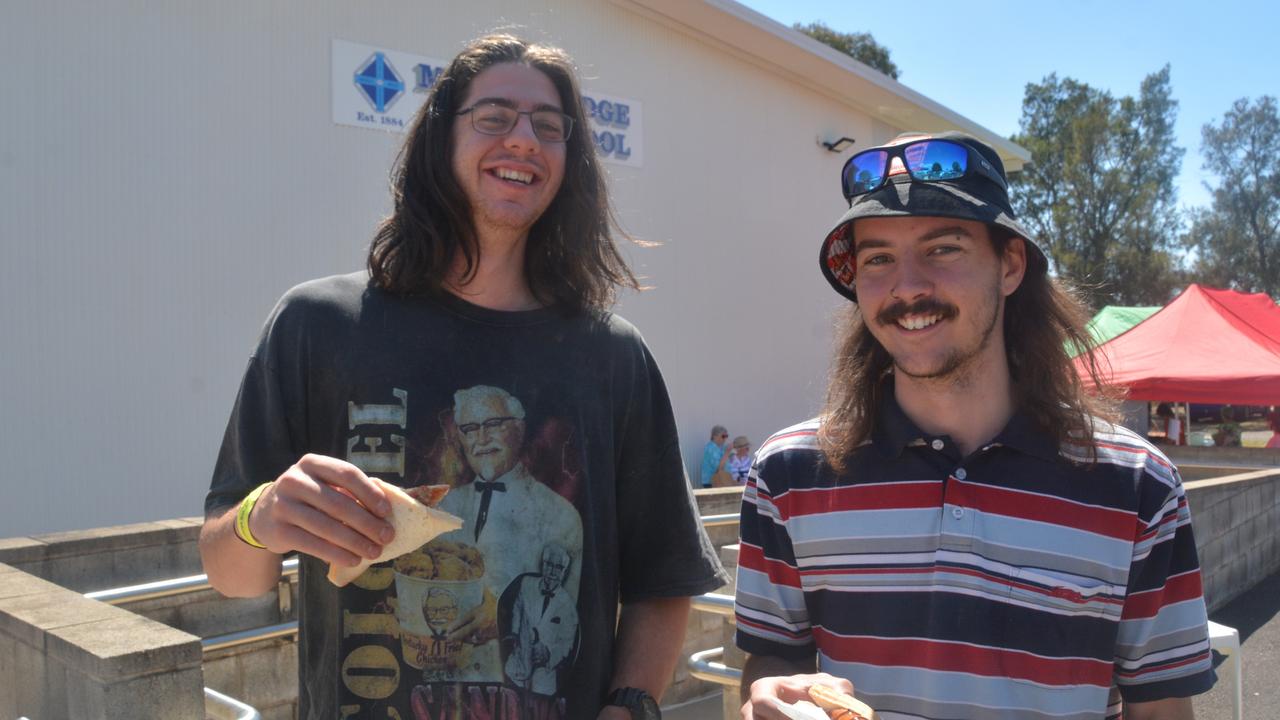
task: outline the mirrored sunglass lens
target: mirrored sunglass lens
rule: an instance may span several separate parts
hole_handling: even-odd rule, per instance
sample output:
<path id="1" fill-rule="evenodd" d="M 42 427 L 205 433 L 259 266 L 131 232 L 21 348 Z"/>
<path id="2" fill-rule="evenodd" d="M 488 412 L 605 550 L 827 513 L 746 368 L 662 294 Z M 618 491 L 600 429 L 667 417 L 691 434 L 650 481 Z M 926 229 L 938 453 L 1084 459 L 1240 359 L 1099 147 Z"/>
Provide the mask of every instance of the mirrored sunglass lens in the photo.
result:
<path id="1" fill-rule="evenodd" d="M 876 188 L 883 182 L 887 165 L 888 153 L 884 151 L 869 151 L 853 156 L 846 167 L 846 173 L 845 184 L 850 196 L 868 192 Z"/>
<path id="2" fill-rule="evenodd" d="M 948 180 L 963 176 L 967 168 L 968 156 L 967 150 L 961 145 L 946 141 L 928 141 L 915 144 L 905 149 L 904 154 L 908 169 L 913 177 L 919 180 Z"/>

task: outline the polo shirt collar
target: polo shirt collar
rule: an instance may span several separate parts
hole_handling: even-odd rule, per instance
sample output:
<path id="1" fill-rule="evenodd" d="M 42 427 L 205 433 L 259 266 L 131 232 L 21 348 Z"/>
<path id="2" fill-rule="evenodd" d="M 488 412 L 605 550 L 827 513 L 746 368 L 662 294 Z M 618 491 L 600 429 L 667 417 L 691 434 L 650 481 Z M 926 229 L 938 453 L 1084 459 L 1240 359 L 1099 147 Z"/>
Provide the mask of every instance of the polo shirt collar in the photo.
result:
<path id="1" fill-rule="evenodd" d="M 1051 462 L 1056 461 L 1059 457 L 1059 446 L 1056 439 L 1040 430 L 1030 416 L 1021 411 L 1016 411 L 1002 431 L 984 447 L 999 445 L 1009 447 L 1029 455 Z"/>
<path id="2" fill-rule="evenodd" d="M 928 444 L 933 437 L 921 430 L 905 413 L 896 401 L 892 377 L 884 381 L 877 418 L 872 433 L 872 443 L 884 456 L 897 458 L 907 446 Z M 1004 446 L 1052 462 L 1058 458 L 1059 450 L 1056 440 L 1038 429 L 1030 417 L 1022 411 L 1016 411 L 1004 428 L 997 436 L 984 445 L 982 449 L 998 446 Z"/>
<path id="3" fill-rule="evenodd" d="M 872 442 L 877 449 L 887 457 L 898 458 L 907 445 L 920 444 L 927 437 L 904 412 L 896 400 L 892 378 L 888 378 L 883 381 L 880 401 L 875 424 L 872 430 Z"/>

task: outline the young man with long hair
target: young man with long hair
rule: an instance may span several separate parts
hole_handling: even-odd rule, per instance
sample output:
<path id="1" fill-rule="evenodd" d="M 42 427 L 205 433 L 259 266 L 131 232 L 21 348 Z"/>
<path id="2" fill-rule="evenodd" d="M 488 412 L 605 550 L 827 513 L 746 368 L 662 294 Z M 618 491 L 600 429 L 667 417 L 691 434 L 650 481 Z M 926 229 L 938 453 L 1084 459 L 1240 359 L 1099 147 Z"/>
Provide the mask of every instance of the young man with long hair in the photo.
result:
<path id="1" fill-rule="evenodd" d="M 652 718 L 678 658 L 691 596 L 716 588 L 723 579 L 685 480 L 673 415 L 661 374 L 635 328 L 609 311 L 616 288 L 638 286 L 615 245 L 615 227 L 572 64 L 562 50 L 493 34 L 471 42 L 441 73 L 408 135 L 394 177 L 394 212 L 374 234 L 367 271 L 308 282 L 288 291 L 271 315 L 243 380 L 213 476 L 199 548 L 211 583 L 228 596 L 255 596 L 275 589 L 285 553 L 300 554 L 299 718 Z M 372 477 L 403 487 L 443 483 L 453 487 L 441 505 L 464 524 L 392 564 L 376 565 L 344 588 L 325 581 L 325 563 L 350 566 L 377 556 L 393 536 L 386 497 Z M 546 598 L 528 599 L 553 554 L 563 569 Z"/>
<path id="2" fill-rule="evenodd" d="M 820 269 L 835 290 L 852 302 L 834 360 L 826 406 L 819 418 L 781 431 L 761 446 L 744 495 L 737 594 L 737 642 L 749 655 L 742 677 L 743 718 L 783 718 L 774 701 L 795 702 L 816 682 L 854 692 L 886 718 L 1071 718 L 1190 719 L 1190 697 L 1213 685 L 1199 568 L 1185 496 L 1176 468 L 1145 440 L 1109 421 L 1109 405 L 1085 387 L 1099 386 L 1097 368 L 1086 354 L 1087 383 L 1076 372 L 1067 348 L 1088 348 L 1083 307 L 1047 273 L 1047 260 L 1011 211 L 1002 161 L 993 149 L 966 134 L 908 135 L 853 155 L 843 170 L 842 187 L 851 207 L 821 244 Z"/>

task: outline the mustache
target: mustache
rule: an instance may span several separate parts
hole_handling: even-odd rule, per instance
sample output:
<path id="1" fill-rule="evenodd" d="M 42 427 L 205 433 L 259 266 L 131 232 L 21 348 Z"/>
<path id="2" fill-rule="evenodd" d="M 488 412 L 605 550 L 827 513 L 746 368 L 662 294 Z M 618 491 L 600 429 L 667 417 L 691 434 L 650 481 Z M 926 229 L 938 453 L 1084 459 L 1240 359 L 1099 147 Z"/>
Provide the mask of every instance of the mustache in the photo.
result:
<path id="1" fill-rule="evenodd" d="M 895 324 L 903 317 L 909 315 L 938 315 L 942 319 L 950 319 L 958 315 L 958 309 L 953 305 L 934 298 L 925 298 L 909 304 L 900 300 L 881 309 L 875 316 L 876 322 L 881 325 L 890 325 Z"/>

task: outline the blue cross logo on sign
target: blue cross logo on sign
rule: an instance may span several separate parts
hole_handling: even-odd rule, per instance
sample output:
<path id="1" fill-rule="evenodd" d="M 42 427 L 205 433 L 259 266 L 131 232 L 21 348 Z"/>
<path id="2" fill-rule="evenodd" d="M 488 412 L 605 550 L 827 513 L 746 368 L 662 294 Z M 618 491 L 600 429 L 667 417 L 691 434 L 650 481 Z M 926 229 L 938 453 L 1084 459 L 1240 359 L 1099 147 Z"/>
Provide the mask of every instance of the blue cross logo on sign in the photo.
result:
<path id="1" fill-rule="evenodd" d="M 382 52 L 375 52 L 355 73 L 354 80 L 357 87 L 378 113 L 384 113 L 404 92 L 405 84 Z"/>

